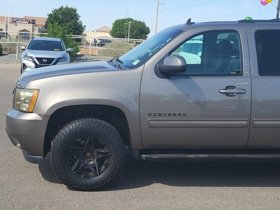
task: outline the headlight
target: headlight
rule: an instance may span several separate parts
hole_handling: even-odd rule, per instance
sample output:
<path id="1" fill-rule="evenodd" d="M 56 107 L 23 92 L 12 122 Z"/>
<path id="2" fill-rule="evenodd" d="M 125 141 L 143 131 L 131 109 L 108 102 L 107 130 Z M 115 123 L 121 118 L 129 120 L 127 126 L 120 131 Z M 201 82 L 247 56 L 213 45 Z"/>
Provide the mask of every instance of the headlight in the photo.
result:
<path id="1" fill-rule="evenodd" d="M 63 57 L 61 57 L 58 62 L 67 62 L 68 60 L 69 59 L 65 56 Z"/>
<path id="2" fill-rule="evenodd" d="M 39 90 L 25 89 L 16 89 L 14 97 L 14 108 L 17 110 L 24 112 L 33 112 L 37 99 L 39 94 Z"/>
<path id="3" fill-rule="evenodd" d="M 32 60 L 26 52 L 24 52 L 22 57 L 24 61 L 25 60 L 32 61 Z"/>

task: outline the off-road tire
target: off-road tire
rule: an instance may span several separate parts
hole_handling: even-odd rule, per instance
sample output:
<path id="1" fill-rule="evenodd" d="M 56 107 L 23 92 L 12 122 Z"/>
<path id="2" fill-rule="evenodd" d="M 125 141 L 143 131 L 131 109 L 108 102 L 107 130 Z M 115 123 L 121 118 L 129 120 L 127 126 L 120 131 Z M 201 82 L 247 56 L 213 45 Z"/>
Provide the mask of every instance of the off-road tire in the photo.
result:
<path id="1" fill-rule="evenodd" d="M 55 137 L 52 143 L 50 155 L 51 163 L 56 176 L 66 185 L 71 189 L 80 190 L 100 190 L 110 186 L 120 173 L 124 167 L 125 155 L 125 148 L 121 137 L 116 128 L 103 120 L 91 118 L 84 118 L 82 119 L 76 120 L 64 126 Z M 79 156 L 76 161 L 71 162 L 71 160 Z M 90 165 L 94 160 L 94 156 L 96 160 L 95 164 Z M 81 149 L 85 144 L 85 152 Z M 96 149 L 96 145 L 100 145 L 101 149 L 99 148 Z M 100 166 L 102 162 L 102 158 L 104 158 L 102 166 Z M 93 151 L 91 157 L 90 154 L 92 153 L 87 151 Z M 79 167 L 75 165 L 81 163 Z M 92 139 L 89 144 L 89 139 Z M 70 153 L 73 149 L 73 154 Z M 96 157 L 103 157 L 99 159 Z"/>

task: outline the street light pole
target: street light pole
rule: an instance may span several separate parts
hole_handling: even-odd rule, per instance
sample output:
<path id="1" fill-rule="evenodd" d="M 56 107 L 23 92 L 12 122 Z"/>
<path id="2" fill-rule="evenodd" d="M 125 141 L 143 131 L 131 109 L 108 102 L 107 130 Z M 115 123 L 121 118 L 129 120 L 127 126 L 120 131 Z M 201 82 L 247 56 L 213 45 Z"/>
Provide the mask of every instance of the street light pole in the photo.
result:
<path id="1" fill-rule="evenodd" d="M 131 24 L 131 21 L 129 21 L 128 24 L 128 44 L 130 40 L 130 30 L 131 26 L 130 28 Z"/>
<path id="2" fill-rule="evenodd" d="M 279 19 L 279 15 L 280 5 L 280 0 L 278 0 L 278 4 L 277 9 L 276 19 Z"/>
<path id="3" fill-rule="evenodd" d="M 156 17 L 155 30 L 155 34 L 157 34 L 158 20 L 159 8 L 160 0 L 158 0 L 157 3 Z"/>

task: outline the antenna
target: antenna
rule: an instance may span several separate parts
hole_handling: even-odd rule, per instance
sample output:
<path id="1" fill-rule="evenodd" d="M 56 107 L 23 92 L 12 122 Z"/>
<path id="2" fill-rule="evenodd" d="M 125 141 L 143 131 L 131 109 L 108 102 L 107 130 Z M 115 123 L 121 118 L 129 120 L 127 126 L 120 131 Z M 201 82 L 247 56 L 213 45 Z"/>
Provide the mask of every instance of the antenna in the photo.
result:
<path id="1" fill-rule="evenodd" d="M 191 18 L 189 18 L 185 24 L 188 25 L 194 24 L 191 20 Z"/>

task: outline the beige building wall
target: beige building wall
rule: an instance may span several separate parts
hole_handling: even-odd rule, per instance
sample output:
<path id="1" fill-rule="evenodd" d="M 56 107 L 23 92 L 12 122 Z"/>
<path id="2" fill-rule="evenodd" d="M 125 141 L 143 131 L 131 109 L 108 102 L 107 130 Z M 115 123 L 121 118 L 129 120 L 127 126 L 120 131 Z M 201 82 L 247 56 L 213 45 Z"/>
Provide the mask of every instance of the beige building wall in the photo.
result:
<path id="1" fill-rule="evenodd" d="M 0 31 L 5 31 L 5 23 L 0 22 Z"/>
<path id="2" fill-rule="evenodd" d="M 0 32 L 2 28 L 2 31 L 5 31 L 6 29 L 6 23 L 5 25 L 6 17 L 4 16 L 0 16 Z"/>
<path id="3" fill-rule="evenodd" d="M 91 41 L 92 43 L 94 39 L 103 38 L 108 38 L 108 39 L 112 38 L 109 32 L 86 32 L 83 34 L 87 35 L 85 37 L 86 41 L 90 43 Z"/>
<path id="4" fill-rule="evenodd" d="M 0 16 L 0 31 L 5 31 L 7 30 L 9 37 L 14 38 L 18 38 L 20 32 L 23 31 L 26 33 L 22 33 L 21 36 L 22 37 L 24 36 L 25 38 L 32 37 L 32 33 L 41 33 L 41 32 L 44 27 L 44 26 L 47 19 L 48 18 L 42 17 L 24 16 L 23 18 L 11 17 Z M 7 29 L 6 27 L 6 23 L 9 22 L 8 25 Z M 34 20 L 35 24 L 31 22 Z M 30 32 L 29 36 L 28 33 L 28 32 Z"/>
<path id="5" fill-rule="evenodd" d="M 93 43 L 95 39 L 96 40 L 103 38 L 104 39 L 110 39 L 113 37 L 110 34 L 111 28 L 107 26 L 103 26 L 99 28 L 94 31 L 90 32 L 86 32 L 83 34 L 87 35 L 85 37 L 85 39 L 89 44 L 90 42 Z"/>
<path id="6" fill-rule="evenodd" d="M 8 26 L 8 31 L 10 35 L 17 35 L 20 31 L 25 30 L 26 30 L 32 33 L 33 31 L 33 27 L 35 27 L 31 24 L 27 24 L 15 23 L 9 23 Z"/>

